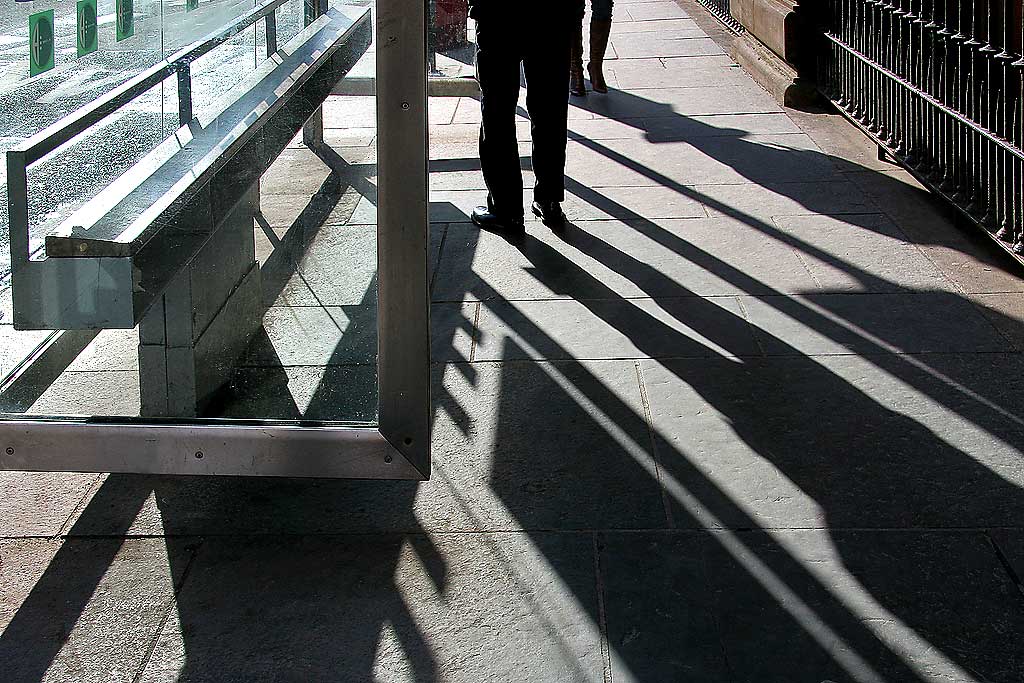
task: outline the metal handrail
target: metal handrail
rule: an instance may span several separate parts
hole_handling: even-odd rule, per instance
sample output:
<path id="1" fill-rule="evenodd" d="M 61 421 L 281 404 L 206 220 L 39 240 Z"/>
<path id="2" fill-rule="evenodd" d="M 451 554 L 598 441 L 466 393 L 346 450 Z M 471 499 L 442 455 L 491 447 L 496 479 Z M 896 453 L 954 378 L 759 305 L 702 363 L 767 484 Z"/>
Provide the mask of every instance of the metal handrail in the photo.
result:
<path id="1" fill-rule="evenodd" d="M 1024 1 L 1015 0 L 823 0 L 814 6 L 822 40 L 817 56 L 817 78 L 820 90 L 879 144 L 880 153 L 893 158 L 1018 257 L 1024 255 L 1024 81 Z"/>
<path id="2" fill-rule="evenodd" d="M 944 115 L 949 117 L 1024 162 L 1024 151 L 1018 147 L 1010 140 L 996 134 L 955 110 L 945 104 L 940 100 L 889 69 L 875 62 L 859 51 L 843 42 L 839 37 L 831 33 L 824 33 L 825 38 L 869 68 L 888 79 L 893 83 L 926 102 Z"/>
<path id="3" fill-rule="evenodd" d="M 31 165 L 59 147 L 128 104 L 174 74 L 178 75 L 179 115 L 180 125 L 186 125 L 192 118 L 191 83 L 191 63 L 223 44 L 260 20 L 266 18 L 267 43 L 276 47 L 276 10 L 290 0 L 268 0 L 260 6 L 241 16 L 233 23 L 181 49 L 108 93 L 35 134 L 7 152 L 8 156 L 20 157 L 25 166 Z"/>

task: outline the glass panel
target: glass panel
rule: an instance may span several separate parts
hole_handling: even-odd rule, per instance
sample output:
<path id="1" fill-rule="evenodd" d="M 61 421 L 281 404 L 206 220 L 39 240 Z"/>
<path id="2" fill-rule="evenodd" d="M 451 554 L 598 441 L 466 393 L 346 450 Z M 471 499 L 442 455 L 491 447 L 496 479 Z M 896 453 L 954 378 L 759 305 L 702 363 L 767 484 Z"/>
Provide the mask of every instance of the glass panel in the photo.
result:
<path id="1" fill-rule="evenodd" d="M 178 83 L 174 75 L 29 168 L 29 219 L 35 260 L 18 271 L 36 274 L 19 281 L 18 320 L 17 330 L 6 223 L 0 241 L 0 412 L 8 415 L 324 421 L 370 425 L 377 421 L 376 148 L 375 96 L 372 78 L 352 89 L 355 94 L 330 98 L 323 110 L 322 143 L 313 116 L 308 146 L 298 128 L 309 115 L 310 90 L 287 98 L 302 54 L 320 25 L 307 29 L 303 0 L 289 0 L 276 13 L 277 60 L 267 60 L 268 23 L 259 21 L 191 64 L 192 125 L 180 128 Z M 127 0 L 98 0 L 98 50 L 78 56 L 78 3 L 69 1 L 3 6 L 0 16 L 0 107 L 19 114 L 4 117 L 0 151 L 7 149 L 168 55 L 227 26 L 256 6 L 255 0 L 134 0 L 132 34 L 117 42 L 116 9 Z M 53 71 L 29 77 L 29 16 L 53 8 L 56 52 Z M 226 166 L 203 171 L 230 143 L 234 154 Z M 373 73 L 372 45 L 351 73 Z M 4 41 L 20 50 L 16 56 L 3 52 Z M 330 83 L 313 79 L 309 88 L 328 88 Z M 136 327 L 133 305 L 146 313 Z M 267 125 L 249 128 L 262 115 Z"/>
<path id="2" fill-rule="evenodd" d="M 135 36 L 116 41 L 114 14 L 115 0 L 99 0 L 96 4 L 96 49 L 79 57 L 77 36 L 78 14 L 77 0 L 54 2 L 7 2 L 0 4 L 0 154 L 126 81 L 160 60 L 160 0 L 135 0 Z M 30 209 L 33 243 L 35 247 L 59 220 L 79 206 L 97 188 L 105 185 L 160 142 L 163 112 L 159 89 L 136 102 L 115 121 L 108 121 L 103 131 L 95 131 L 70 148 L 30 169 Z M 53 68 L 30 78 L 30 17 L 53 9 L 54 45 Z M 7 193 L 0 193 L 0 291 L 9 286 L 10 265 Z M 106 138 L 126 141 L 115 151 L 102 144 Z M 0 304 L 0 324 L 10 322 L 9 312 Z M 6 164 L 0 164 L 0 179 L 6 184 Z"/>
<path id="3" fill-rule="evenodd" d="M 468 0 L 429 0 L 428 32 L 428 69 L 432 77 L 465 77 L 474 75 L 475 32 L 474 22 L 468 19 Z"/>

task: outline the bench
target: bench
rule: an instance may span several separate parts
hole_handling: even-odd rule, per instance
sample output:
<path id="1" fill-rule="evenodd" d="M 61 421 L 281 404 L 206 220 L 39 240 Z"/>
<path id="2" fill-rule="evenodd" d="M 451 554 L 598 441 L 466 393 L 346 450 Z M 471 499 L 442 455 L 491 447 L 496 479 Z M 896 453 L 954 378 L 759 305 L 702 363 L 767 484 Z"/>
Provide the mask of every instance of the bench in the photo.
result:
<path id="1" fill-rule="evenodd" d="M 275 10 L 288 0 L 268 0 L 220 31 L 177 52 L 96 101 L 12 149 L 7 156 L 15 329 L 138 329 L 142 415 L 186 417 L 201 414 L 205 404 L 230 378 L 235 363 L 262 322 L 259 269 L 255 256 L 254 220 L 259 209 L 259 179 L 300 130 L 308 144 L 317 141 L 318 110 L 330 92 L 367 50 L 372 40 L 370 9 L 357 6 L 326 10 L 318 3 L 307 3 L 307 28 L 278 49 Z M 26 168 L 169 78 L 177 78 L 180 129 L 48 234 L 41 254 L 30 254 Z M 201 117 L 192 116 L 190 64 L 260 20 L 266 23 L 268 59 L 238 83 Z"/>

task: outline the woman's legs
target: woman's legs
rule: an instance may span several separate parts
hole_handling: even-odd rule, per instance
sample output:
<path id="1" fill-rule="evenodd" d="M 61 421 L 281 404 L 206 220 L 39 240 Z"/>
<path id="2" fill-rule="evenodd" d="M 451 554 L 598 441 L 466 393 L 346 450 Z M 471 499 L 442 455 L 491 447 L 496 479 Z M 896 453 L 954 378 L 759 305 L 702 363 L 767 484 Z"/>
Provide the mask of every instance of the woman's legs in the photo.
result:
<path id="1" fill-rule="evenodd" d="M 572 28 L 573 32 L 571 44 L 570 79 L 570 94 L 577 96 L 586 96 L 586 89 L 584 81 L 583 60 L 583 31 L 582 16 L 578 21 L 572 21 Z"/>
<path id="2" fill-rule="evenodd" d="M 590 58 L 588 69 L 594 91 L 600 93 L 607 93 L 607 86 L 603 72 L 603 62 L 608 42 L 612 20 L 613 0 L 591 0 L 590 49 Z"/>

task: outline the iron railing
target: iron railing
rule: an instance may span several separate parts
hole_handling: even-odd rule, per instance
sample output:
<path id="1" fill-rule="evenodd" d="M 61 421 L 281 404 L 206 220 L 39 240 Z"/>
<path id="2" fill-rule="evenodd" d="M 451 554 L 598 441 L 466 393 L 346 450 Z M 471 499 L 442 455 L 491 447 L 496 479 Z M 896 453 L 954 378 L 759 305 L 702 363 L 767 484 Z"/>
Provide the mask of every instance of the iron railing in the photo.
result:
<path id="1" fill-rule="evenodd" d="M 730 28 L 739 33 L 743 32 L 743 27 L 736 18 L 732 15 L 730 7 L 730 0 L 696 0 L 701 4 L 706 7 L 709 11 Z"/>
<path id="2" fill-rule="evenodd" d="M 1024 138 L 1022 134 L 1022 80 L 1024 73 L 1022 53 L 1022 0 L 825 0 L 818 7 L 824 42 L 820 49 L 817 76 L 820 90 L 878 142 L 880 152 L 892 157 L 1013 252 L 1024 255 L 1024 188 Z"/>

